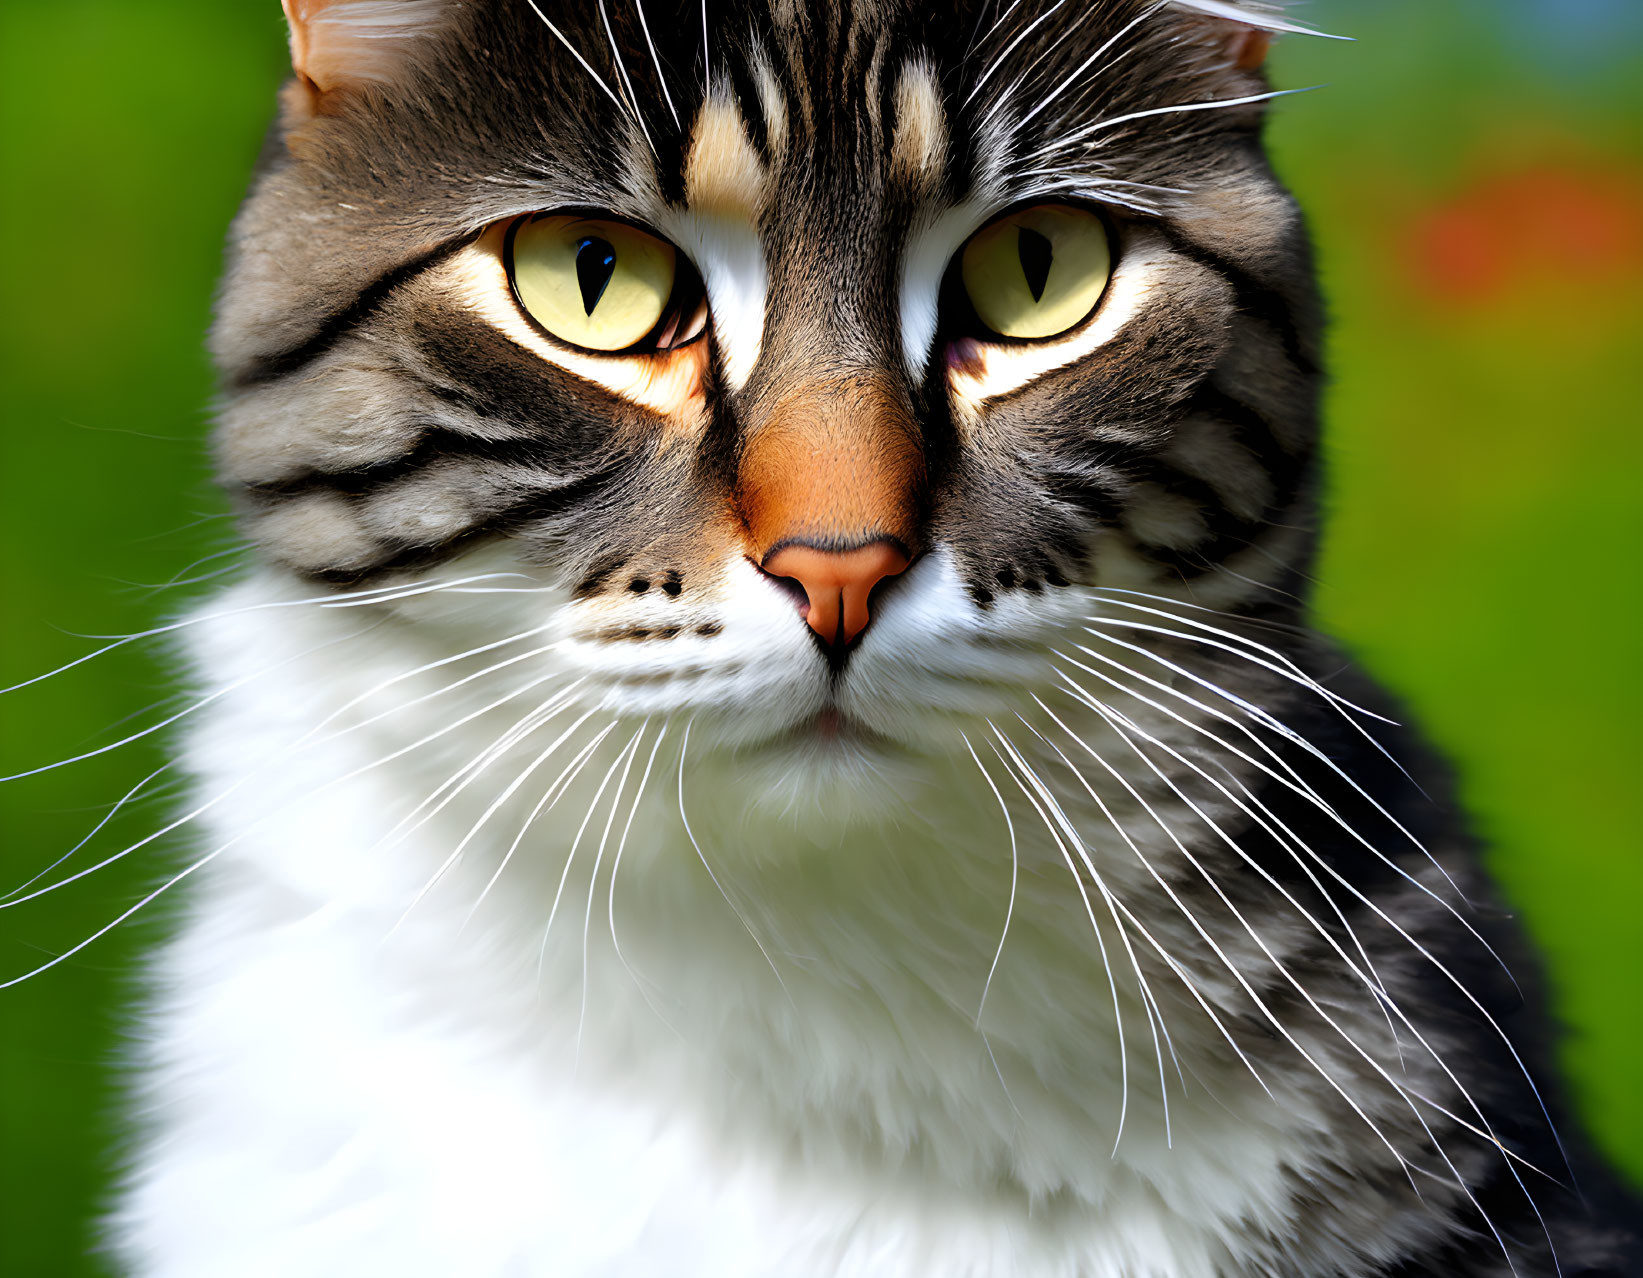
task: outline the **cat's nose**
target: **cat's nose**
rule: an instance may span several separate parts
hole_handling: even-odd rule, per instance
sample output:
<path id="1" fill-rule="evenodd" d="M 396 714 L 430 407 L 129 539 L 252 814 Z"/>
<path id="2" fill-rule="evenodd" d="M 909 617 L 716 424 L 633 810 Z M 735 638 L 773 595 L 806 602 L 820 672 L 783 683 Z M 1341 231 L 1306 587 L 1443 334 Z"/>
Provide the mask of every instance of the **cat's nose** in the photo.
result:
<path id="1" fill-rule="evenodd" d="M 830 656 L 839 657 L 869 624 L 869 598 L 876 584 L 907 569 L 910 557 L 890 540 L 879 539 L 843 552 L 790 542 L 766 557 L 760 566 L 771 576 L 792 579 L 802 586 L 807 602 L 800 608 L 805 620 L 821 639 Z"/>

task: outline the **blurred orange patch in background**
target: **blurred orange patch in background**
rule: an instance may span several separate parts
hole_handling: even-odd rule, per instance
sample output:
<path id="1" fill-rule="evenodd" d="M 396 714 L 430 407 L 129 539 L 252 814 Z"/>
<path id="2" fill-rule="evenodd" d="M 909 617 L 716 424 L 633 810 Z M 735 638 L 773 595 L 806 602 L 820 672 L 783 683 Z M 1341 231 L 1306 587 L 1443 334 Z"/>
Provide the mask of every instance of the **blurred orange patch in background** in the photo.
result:
<path id="1" fill-rule="evenodd" d="M 1406 228 L 1399 260 L 1405 263 L 1415 297 L 1444 308 L 1469 309 L 1509 305 L 1515 299 L 1540 303 L 1553 296 L 1627 303 L 1643 278 L 1643 173 L 1613 165 L 1546 162 L 1480 176 L 1449 198 L 1418 213 Z M 1558 323 L 1579 322 L 1581 311 L 1559 312 Z"/>

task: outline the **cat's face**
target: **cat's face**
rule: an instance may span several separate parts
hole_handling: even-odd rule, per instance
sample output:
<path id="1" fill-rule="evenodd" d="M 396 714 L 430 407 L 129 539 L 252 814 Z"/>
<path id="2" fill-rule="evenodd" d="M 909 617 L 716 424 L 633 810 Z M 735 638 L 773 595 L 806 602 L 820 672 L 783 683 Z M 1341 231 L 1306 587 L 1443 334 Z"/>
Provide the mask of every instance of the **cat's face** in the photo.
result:
<path id="1" fill-rule="evenodd" d="M 629 5 L 289 0 L 298 71 L 237 238 L 215 342 L 228 384 L 219 458 L 269 559 L 319 581 L 372 584 L 497 543 L 562 585 L 552 616 L 563 658 L 614 711 L 704 717 L 722 742 L 930 748 L 952 715 L 1006 715 L 1054 675 L 1050 654 L 1077 635 L 1095 587 L 1181 592 L 1215 607 L 1270 603 L 1304 566 L 1316 375 L 1312 286 L 1296 212 L 1267 169 L 1259 141 L 1262 33 L 1207 4 L 1095 3 Z"/>

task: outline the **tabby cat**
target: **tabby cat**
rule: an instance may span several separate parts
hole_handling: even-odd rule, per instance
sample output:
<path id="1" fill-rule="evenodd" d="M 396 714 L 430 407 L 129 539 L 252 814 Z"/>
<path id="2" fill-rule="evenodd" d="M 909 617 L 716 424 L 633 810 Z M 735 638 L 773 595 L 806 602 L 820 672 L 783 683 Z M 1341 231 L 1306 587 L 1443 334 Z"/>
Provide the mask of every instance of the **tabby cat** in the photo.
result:
<path id="1" fill-rule="evenodd" d="M 295 72 L 234 235 L 213 341 L 223 380 L 218 456 L 259 565 L 182 626 L 202 700 L 184 745 L 198 845 L 174 881 L 190 908 L 154 967 L 134 1166 L 110 1227 L 124 1273 L 161 1277 L 1282 1278 L 1620 1274 L 1631 1261 L 1620 1190 L 1557 1111 L 1541 1002 L 1436 765 L 1375 687 L 1307 624 L 1318 505 L 1319 310 L 1302 222 L 1261 149 L 1268 39 L 1292 28 L 1273 7 L 1208 0 L 691 0 L 286 0 Z"/>

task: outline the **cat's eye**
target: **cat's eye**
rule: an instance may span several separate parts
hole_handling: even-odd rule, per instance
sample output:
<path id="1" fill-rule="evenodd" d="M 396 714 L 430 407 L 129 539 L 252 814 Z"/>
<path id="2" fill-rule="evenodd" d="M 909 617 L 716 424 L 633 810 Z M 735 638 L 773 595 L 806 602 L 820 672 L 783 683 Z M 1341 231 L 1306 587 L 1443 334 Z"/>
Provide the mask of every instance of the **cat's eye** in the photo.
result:
<path id="1" fill-rule="evenodd" d="M 1098 214 L 1076 206 L 1047 204 L 1017 210 L 995 220 L 972 236 L 960 253 L 960 279 L 978 321 L 993 334 L 1018 340 L 1040 340 L 1071 330 L 1094 311 L 1104 292 L 1111 273 L 1112 257 L 1108 229 Z"/>
<path id="2" fill-rule="evenodd" d="M 668 350 L 696 337 L 706 323 L 701 281 L 687 260 L 668 242 L 641 228 L 622 221 L 576 214 L 540 214 L 514 222 L 506 237 L 504 257 L 509 279 L 521 307 L 550 335 L 575 347 L 606 353 Z"/>

